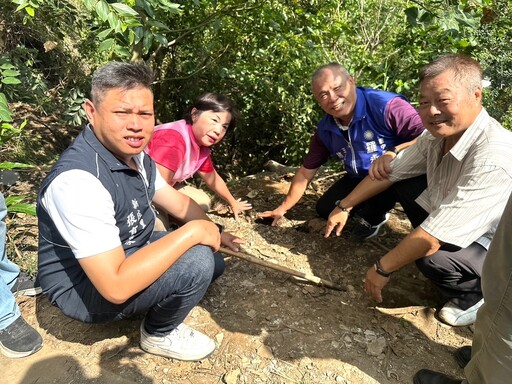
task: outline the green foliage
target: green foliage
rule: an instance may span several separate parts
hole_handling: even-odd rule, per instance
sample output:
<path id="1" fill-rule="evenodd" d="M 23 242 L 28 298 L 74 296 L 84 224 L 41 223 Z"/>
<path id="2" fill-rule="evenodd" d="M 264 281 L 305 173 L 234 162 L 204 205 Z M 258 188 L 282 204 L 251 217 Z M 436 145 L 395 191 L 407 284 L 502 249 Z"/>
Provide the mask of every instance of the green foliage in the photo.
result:
<path id="1" fill-rule="evenodd" d="M 74 88 L 69 91 L 63 94 L 63 98 L 68 104 L 67 110 L 63 114 L 64 119 L 73 125 L 78 126 L 82 126 L 86 121 L 86 115 L 83 106 L 86 98 L 83 92 L 78 89 Z"/>
<path id="2" fill-rule="evenodd" d="M 23 201 L 27 198 L 23 196 L 6 196 L 5 200 L 8 211 L 12 213 L 23 213 L 35 216 L 36 212 L 35 204 L 23 203 Z M 34 167 L 26 164 L 18 163 L 6 162 L 2 162 L 0 165 L 0 170 L 29 169 Z"/>
<path id="3" fill-rule="evenodd" d="M 36 209 L 35 204 L 22 203 L 27 198 L 23 196 L 7 196 L 5 200 L 7 208 L 10 213 L 21 213 L 28 214 L 32 216 L 36 216 Z"/>
<path id="4" fill-rule="evenodd" d="M 476 37 L 480 46 L 486 46 L 490 48 L 476 51 L 476 57 L 480 61 L 491 84 L 484 94 L 484 104 L 491 115 L 503 124 L 507 128 L 512 130 L 512 53 L 510 49 L 510 41 L 512 41 L 512 29 L 511 6 L 508 1 L 500 0 L 493 3 L 493 8 L 484 8 L 484 16 L 482 19 L 482 25 L 477 32 Z"/>
<path id="5" fill-rule="evenodd" d="M 23 22 L 24 24 L 28 22 L 31 18 L 33 18 L 35 14 L 35 10 L 39 8 L 41 2 L 38 0 L 12 0 L 12 2 L 18 5 L 18 6 L 15 11 L 16 12 L 23 12 L 24 14 Z"/>
<path id="6" fill-rule="evenodd" d="M 26 121 L 17 127 L 12 124 L 13 120 L 11 111 L 9 107 L 7 97 L 5 93 L 10 93 L 8 87 L 11 86 L 21 84 L 21 82 L 18 77 L 20 73 L 15 66 L 11 64 L 7 58 L 0 56 L 0 146 L 13 136 L 19 134 L 25 125 Z"/>
<path id="7" fill-rule="evenodd" d="M 12 0 L 14 12 L 30 29 L 18 29 L 20 35 L 31 37 L 10 46 L 9 58 L 20 73 L 24 86 L 11 89 L 6 99 L 32 102 L 49 113 L 48 106 L 57 104 L 66 124 L 79 125 L 86 121 L 81 106 L 87 92 L 90 72 L 109 60 L 141 60 L 152 66 L 156 73 L 155 96 L 158 119 L 162 122 L 180 119 L 191 102 L 204 92 L 219 92 L 230 96 L 242 110 L 242 118 L 235 132 L 214 149 L 216 162 L 225 174 L 238 175 L 258 171 L 269 158 L 289 164 L 299 164 L 306 151 L 309 140 L 321 113 L 310 93 L 310 74 L 317 66 L 332 61 L 340 61 L 355 75 L 359 84 L 403 93 L 415 102 L 418 72 L 423 65 L 443 52 L 463 52 L 481 60 L 493 86 L 486 91 L 485 102 L 492 114 L 506 122 L 510 120 L 510 14 L 507 1 L 465 0 L 460 2 L 432 0 L 420 2 L 380 0 L 347 0 L 341 3 L 337 0 L 193 0 L 83 0 Z M 40 46 L 55 41 L 56 49 L 43 53 Z M 58 103 L 49 93 L 57 87 Z M 486 21 L 486 16 L 495 12 L 500 16 Z M 13 20 L 12 27 L 21 28 L 19 20 Z"/>
<path id="8" fill-rule="evenodd" d="M 166 47 L 169 43 L 169 29 L 166 24 L 182 11 L 180 6 L 167 0 L 138 0 L 126 2 L 108 2 L 104 0 L 84 0 L 83 5 L 97 16 L 95 21 L 97 28 L 94 32 L 99 43 L 97 52 L 106 52 L 108 57 L 134 61 L 146 58 L 150 52 Z"/>

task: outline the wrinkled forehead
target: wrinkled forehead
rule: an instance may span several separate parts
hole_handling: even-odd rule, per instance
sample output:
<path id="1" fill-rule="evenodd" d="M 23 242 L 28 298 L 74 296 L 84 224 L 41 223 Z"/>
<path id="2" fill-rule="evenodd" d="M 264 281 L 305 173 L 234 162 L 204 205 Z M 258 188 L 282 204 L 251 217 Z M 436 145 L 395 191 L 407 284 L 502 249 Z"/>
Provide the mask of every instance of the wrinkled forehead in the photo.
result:
<path id="1" fill-rule="evenodd" d="M 322 92 L 336 87 L 345 84 L 349 77 L 341 71 L 334 69 L 330 68 L 326 68 L 317 75 L 312 84 L 313 93 L 316 95 Z"/>
<path id="2" fill-rule="evenodd" d="M 420 96 L 427 94 L 434 93 L 438 93 L 450 91 L 455 91 L 461 88 L 460 80 L 456 78 L 455 73 L 451 70 L 446 70 L 434 76 L 426 78 L 421 81 L 419 85 L 419 90 Z"/>

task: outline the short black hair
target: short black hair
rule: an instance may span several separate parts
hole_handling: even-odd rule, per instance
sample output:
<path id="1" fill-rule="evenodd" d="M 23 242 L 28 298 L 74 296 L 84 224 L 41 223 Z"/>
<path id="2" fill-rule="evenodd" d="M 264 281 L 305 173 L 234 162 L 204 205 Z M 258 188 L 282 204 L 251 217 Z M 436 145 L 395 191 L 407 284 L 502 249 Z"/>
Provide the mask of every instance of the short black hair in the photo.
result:
<path id="1" fill-rule="evenodd" d="M 141 64 L 122 62 L 112 62 L 98 69 L 93 73 L 91 89 L 91 99 L 93 103 L 101 103 L 106 92 L 112 89 L 119 88 L 126 90 L 132 89 L 138 87 L 142 87 L 148 89 L 152 92 L 152 86 L 154 79 L 153 71 L 148 66 Z"/>
<path id="2" fill-rule="evenodd" d="M 188 109 L 184 117 L 184 118 L 188 124 L 193 124 L 192 115 L 192 110 L 195 108 L 194 114 L 199 115 L 204 112 L 208 111 L 219 112 L 227 112 L 231 114 L 231 119 L 226 131 L 232 130 L 236 125 L 239 118 L 239 111 L 231 100 L 227 97 L 223 95 L 215 93 L 206 93 L 199 97 Z"/>

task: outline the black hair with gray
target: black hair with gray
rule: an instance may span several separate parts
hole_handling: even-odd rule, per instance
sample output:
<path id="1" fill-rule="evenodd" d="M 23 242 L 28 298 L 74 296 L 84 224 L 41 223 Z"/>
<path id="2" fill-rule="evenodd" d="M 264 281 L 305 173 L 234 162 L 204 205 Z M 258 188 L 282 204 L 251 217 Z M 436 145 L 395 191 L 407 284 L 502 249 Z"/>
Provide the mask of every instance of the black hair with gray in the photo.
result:
<path id="1" fill-rule="evenodd" d="M 229 98 L 223 95 L 215 93 L 206 93 L 199 97 L 188 109 L 184 117 L 184 118 L 188 124 L 192 124 L 193 122 L 192 116 L 198 116 L 202 113 L 207 111 L 220 112 L 227 112 L 231 114 L 231 119 L 227 129 L 227 131 L 232 130 L 236 125 L 239 118 L 239 112 L 235 105 Z M 194 108 L 196 111 L 192 112 Z"/>
<path id="2" fill-rule="evenodd" d="M 101 103 L 106 92 L 112 89 L 116 89 L 130 90 L 139 87 L 145 88 L 151 91 L 154 78 L 153 72 L 150 68 L 143 64 L 120 62 L 112 62 L 96 70 L 93 74 L 91 88 L 91 99 L 93 103 L 97 104 Z"/>
<path id="3" fill-rule="evenodd" d="M 330 63 L 323 65 L 319 67 L 312 73 L 311 78 L 311 85 L 313 85 L 314 81 L 318 78 L 323 71 L 328 69 L 332 70 L 336 70 L 340 71 L 343 75 L 347 77 L 347 78 L 351 76 L 348 70 L 342 65 L 336 62 L 330 62 Z"/>
<path id="4" fill-rule="evenodd" d="M 435 77 L 447 71 L 451 71 L 453 74 L 453 81 L 460 84 L 465 88 L 467 92 L 471 93 L 475 91 L 475 89 L 482 87 L 483 72 L 479 63 L 471 57 L 459 54 L 447 54 L 440 57 L 423 67 L 420 73 L 420 83 L 424 81 Z"/>

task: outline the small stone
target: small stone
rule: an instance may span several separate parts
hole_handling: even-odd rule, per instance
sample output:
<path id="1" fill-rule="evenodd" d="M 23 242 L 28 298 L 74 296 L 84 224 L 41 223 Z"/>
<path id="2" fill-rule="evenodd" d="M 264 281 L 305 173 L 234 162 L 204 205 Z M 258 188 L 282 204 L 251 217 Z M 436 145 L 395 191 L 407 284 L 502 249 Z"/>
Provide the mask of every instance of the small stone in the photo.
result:
<path id="1" fill-rule="evenodd" d="M 354 341 L 355 341 L 359 343 L 366 344 L 367 341 L 366 338 L 361 335 L 357 334 L 353 336 Z"/>
<path id="2" fill-rule="evenodd" d="M 375 332 L 371 330 L 365 330 L 364 333 L 365 337 L 367 341 L 372 341 L 376 339 L 376 337 L 377 337 Z"/>
<path id="3" fill-rule="evenodd" d="M 257 352 L 260 357 L 268 359 L 273 359 L 274 357 L 271 348 L 265 345 L 261 345 L 258 349 Z"/>
<path id="4" fill-rule="evenodd" d="M 224 338 L 224 334 L 222 333 L 218 333 L 215 337 L 215 339 L 217 346 L 221 346 Z"/>
<path id="5" fill-rule="evenodd" d="M 240 375 L 240 371 L 239 369 L 235 369 L 235 370 L 228 372 L 223 378 L 223 382 L 226 384 L 236 384 Z"/>
<path id="6" fill-rule="evenodd" d="M 386 341 L 384 337 L 380 337 L 375 340 L 368 343 L 367 348 L 367 354 L 371 356 L 378 356 L 384 353 L 384 351 L 387 345 Z"/>
<path id="7" fill-rule="evenodd" d="M 256 285 L 255 284 L 247 280 L 245 280 L 241 282 L 240 285 L 247 288 L 252 288 Z"/>

